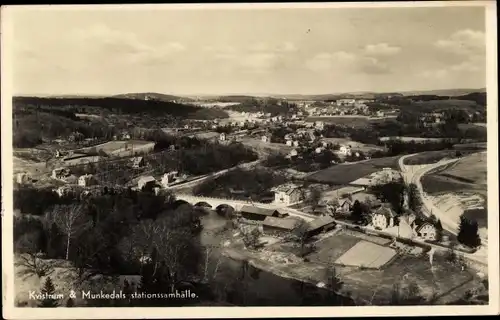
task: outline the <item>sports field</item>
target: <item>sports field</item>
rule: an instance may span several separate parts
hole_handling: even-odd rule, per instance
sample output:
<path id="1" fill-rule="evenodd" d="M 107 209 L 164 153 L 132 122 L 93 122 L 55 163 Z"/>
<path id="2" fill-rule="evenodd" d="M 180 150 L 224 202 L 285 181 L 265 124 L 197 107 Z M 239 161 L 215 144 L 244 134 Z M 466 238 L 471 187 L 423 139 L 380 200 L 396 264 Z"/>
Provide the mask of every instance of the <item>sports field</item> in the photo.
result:
<path id="1" fill-rule="evenodd" d="M 360 266 L 370 268 L 374 268 L 378 269 L 386 264 L 394 258 L 396 254 L 395 250 L 391 248 L 378 245 L 374 243 L 362 240 L 357 243 L 350 249 L 334 262 L 337 264 L 349 266 Z"/>

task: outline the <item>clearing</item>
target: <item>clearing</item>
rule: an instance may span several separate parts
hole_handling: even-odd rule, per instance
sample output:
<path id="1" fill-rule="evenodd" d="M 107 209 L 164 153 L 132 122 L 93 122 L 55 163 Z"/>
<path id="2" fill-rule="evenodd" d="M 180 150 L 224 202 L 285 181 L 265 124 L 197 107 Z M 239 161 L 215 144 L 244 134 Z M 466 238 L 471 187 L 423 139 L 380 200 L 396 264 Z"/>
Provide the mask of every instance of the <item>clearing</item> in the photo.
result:
<path id="1" fill-rule="evenodd" d="M 316 250 L 312 253 L 308 255 L 309 261 L 318 262 L 327 265 L 332 264 L 347 251 L 357 244 L 361 240 L 354 236 L 346 234 L 340 233 L 333 236 L 326 238 L 315 243 Z"/>
<path id="2" fill-rule="evenodd" d="M 331 167 L 314 173 L 306 177 L 305 179 L 314 182 L 341 185 L 345 185 L 360 178 L 381 170 L 386 167 L 398 170 L 398 160 L 401 156 L 396 156 L 392 157 L 376 158 L 374 159 L 366 160 L 355 163 L 347 163 L 336 165 Z"/>
<path id="3" fill-rule="evenodd" d="M 100 151 L 104 151 L 107 155 L 123 156 L 132 155 L 138 152 L 148 152 L 153 150 L 155 143 L 150 141 L 136 140 L 125 140 L 123 141 L 109 141 L 105 143 L 98 145 L 86 148 L 79 149 L 74 151 L 84 152 L 88 152 L 93 150 Z"/>
<path id="4" fill-rule="evenodd" d="M 457 158 L 457 150 L 438 150 L 436 151 L 430 151 L 422 152 L 404 159 L 404 165 L 420 165 L 437 163 L 441 160 L 446 159 Z"/>

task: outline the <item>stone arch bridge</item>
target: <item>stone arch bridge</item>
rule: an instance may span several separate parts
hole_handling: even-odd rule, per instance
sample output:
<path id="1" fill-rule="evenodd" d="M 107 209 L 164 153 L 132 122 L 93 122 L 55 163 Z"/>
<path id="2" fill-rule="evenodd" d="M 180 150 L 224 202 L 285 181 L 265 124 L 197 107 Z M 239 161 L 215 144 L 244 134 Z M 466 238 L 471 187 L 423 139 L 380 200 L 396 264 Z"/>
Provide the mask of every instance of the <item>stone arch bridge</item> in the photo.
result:
<path id="1" fill-rule="evenodd" d="M 265 209 L 279 209 L 280 206 L 270 203 L 269 204 L 250 201 L 240 200 L 221 198 L 217 198 L 198 196 L 189 195 L 185 194 L 176 194 L 176 202 L 185 202 L 195 206 L 209 207 L 215 210 L 219 209 L 223 207 L 230 207 L 237 211 L 241 211 L 242 206 L 253 206 Z"/>

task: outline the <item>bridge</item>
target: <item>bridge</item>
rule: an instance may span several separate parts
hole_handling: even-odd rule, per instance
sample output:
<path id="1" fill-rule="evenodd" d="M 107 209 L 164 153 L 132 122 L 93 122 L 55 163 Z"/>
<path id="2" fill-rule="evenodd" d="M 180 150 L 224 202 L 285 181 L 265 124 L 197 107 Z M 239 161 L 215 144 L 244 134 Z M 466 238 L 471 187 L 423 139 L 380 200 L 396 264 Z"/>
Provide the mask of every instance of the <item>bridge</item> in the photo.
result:
<path id="1" fill-rule="evenodd" d="M 265 209 L 275 209 L 284 208 L 283 205 L 279 205 L 271 203 L 264 203 L 256 202 L 248 200 L 239 200 L 227 198 L 215 198 L 211 197 L 197 196 L 185 194 L 176 194 L 176 201 L 182 202 L 186 202 L 192 205 L 197 206 L 209 207 L 215 210 L 219 209 L 223 207 L 231 207 L 236 211 L 240 211 L 243 206 L 253 206 Z"/>

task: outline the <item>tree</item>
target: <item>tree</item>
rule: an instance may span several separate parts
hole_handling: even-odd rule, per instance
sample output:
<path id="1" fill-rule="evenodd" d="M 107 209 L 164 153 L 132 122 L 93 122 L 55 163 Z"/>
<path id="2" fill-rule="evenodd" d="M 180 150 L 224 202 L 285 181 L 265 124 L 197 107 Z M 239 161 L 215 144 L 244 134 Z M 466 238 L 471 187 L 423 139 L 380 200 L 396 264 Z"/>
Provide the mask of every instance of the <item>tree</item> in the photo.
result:
<path id="1" fill-rule="evenodd" d="M 317 187 L 311 187 L 308 194 L 307 201 L 311 207 L 313 212 L 315 211 L 319 204 L 322 197 L 322 191 Z"/>
<path id="2" fill-rule="evenodd" d="M 377 198 L 382 200 L 382 201 L 390 203 L 392 207 L 399 216 L 403 213 L 403 206 L 406 189 L 405 184 L 401 181 L 394 181 L 385 184 L 377 185 L 371 187 L 371 191 L 375 194 Z"/>
<path id="3" fill-rule="evenodd" d="M 415 212 L 420 212 L 422 207 L 422 202 L 419 191 L 417 185 L 413 183 L 409 185 L 408 190 L 408 207 Z"/>
<path id="4" fill-rule="evenodd" d="M 66 260 L 68 260 L 70 251 L 71 240 L 85 230 L 91 226 L 91 222 L 86 213 L 82 204 L 73 204 L 69 205 L 56 205 L 46 216 L 47 221 L 53 221 L 58 227 L 66 236 Z"/>
<path id="5" fill-rule="evenodd" d="M 296 225 L 292 231 L 292 238 L 294 241 L 299 243 L 300 247 L 300 254 L 303 255 L 306 253 L 306 244 L 308 239 L 308 235 L 309 225 L 307 221 L 301 219 L 301 220 L 297 221 Z"/>
<path id="6" fill-rule="evenodd" d="M 470 247 L 476 248 L 481 244 L 481 240 L 478 231 L 478 226 L 477 222 L 469 219 L 463 214 L 460 217 L 460 221 L 459 232 L 457 236 L 457 239 L 460 243 Z"/>
<path id="7" fill-rule="evenodd" d="M 48 277 L 45 281 L 43 286 L 41 292 L 44 297 L 44 299 L 40 302 L 39 307 L 48 308 L 54 308 L 58 306 L 59 304 L 57 300 L 54 296 L 55 294 L 55 287 L 50 277 Z"/>
<path id="8" fill-rule="evenodd" d="M 443 233 L 443 229 L 442 224 L 439 218 L 435 223 L 435 227 L 437 232 L 437 239 L 440 240 L 442 239 Z"/>
<path id="9" fill-rule="evenodd" d="M 26 233 L 16 242 L 15 247 L 17 252 L 20 253 L 19 258 L 15 265 L 22 268 L 20 272 L 25 275 L 35 275 L 40 278 L 51 274 L 55 271 L 50 263 L 43 259 L 43 255 L 39 249 L 40 248 L 38 240 L 39 240 L 39 235 L 36 233 Z"/>
<path id="10" fill-rule="evenodd" d="M 245 246 L 245 247 L 253 249 L 257 247 L 259 240 L 260 235 L 258 230 L 259 229 L 255 228 L 249 231 L 243 231 L 242 233 L 243 237 L 242 239 Z"/>
<path id="11" fill-rule="evenodd" d="M 66 307 L 74 307 L 74 300 L 71 298 L 69 298 L 66 303 Z"/>

